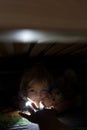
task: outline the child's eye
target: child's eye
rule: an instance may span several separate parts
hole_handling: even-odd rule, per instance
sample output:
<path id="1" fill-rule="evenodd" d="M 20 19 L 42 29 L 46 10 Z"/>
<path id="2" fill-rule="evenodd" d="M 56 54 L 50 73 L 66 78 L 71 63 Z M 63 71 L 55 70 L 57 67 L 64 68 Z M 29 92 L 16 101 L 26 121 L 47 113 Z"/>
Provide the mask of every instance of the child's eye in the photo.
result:
<path id="1" fill-rule="evenodd" d="M 31 92 L 35 91 L 33 90 L 32 88 Z"/>
<path id="2" fill-rule="evenodd" d="M 30 92 L 34 92 L 34 90 L 32 89 L 30 90 L 28 91 Z"/>

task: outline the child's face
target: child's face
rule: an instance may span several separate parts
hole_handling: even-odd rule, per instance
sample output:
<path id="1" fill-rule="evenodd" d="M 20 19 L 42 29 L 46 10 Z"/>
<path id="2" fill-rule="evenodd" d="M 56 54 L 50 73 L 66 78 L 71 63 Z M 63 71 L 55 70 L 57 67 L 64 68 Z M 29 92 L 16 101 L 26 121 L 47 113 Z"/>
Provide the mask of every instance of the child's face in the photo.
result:
<path id="1" fill-rule="evenodd" d="M 27 96 L 37 103 L 37 104 L 42 100 L 44 100 L 42 99 L 48 95 L 48 84 L 45 82 L 32 81 L 28 84 L 29 88 L 28 91 Z"/>

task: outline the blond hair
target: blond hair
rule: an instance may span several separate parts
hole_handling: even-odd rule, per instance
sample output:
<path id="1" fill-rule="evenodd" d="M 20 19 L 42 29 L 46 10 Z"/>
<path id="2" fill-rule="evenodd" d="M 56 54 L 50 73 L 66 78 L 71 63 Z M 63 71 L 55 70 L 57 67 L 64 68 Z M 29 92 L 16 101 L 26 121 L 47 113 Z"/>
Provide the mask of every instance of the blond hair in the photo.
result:
<path id="1" fill-rule="evenodd" d="M 27 90 L 29 89 L 29 85 L 28 84 L 32 81 L 36 81 L 41 83 L 45 83 L 43 82 L 47 83 L 49 89 L 49 85 L 50 87 L 53 81 L 52 75 L 50 73 L 47 69 L 43 64 L 37 63 L 39 64 L 36 64 L 27 70 L 26 71 L 22 77 L 20 85 L 20 95 L 23 99 L 24 98 L 27 96 Z"/>

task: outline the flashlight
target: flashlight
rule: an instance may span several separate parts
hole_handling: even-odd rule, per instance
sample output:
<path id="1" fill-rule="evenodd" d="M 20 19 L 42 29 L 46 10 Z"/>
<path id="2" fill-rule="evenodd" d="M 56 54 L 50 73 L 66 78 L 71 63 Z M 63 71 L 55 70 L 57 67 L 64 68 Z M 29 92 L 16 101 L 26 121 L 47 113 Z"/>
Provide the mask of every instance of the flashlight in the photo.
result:
<path id="1" fill-rule="evenodd" d="M 30 108 L 33 110 L 35 111 L 33 112 L 37 112 L 38 110 L 38 108 L 35 102 L 33 101 L 28 97 L 27 98 L 27 102 L 26 100 L 25 106 L 27 109 Z M 32 105 L 33 102 L 37 108 L 37 111 Z"/>
<path id="2" fill-rule="evenodd" d="M 26 107 L 30 107 L 28 106 L 32 107 L 31 103 L 32 105 L 32 100 L 29 98 L 27 98 L 27 100 L 25 104 Z"/>
<path id="3" fill-rule="evenodd" d="M 38 109 L 38 107 L 34 101 L 32 101 L 28 96 L 27 98 L 27 102 L 26 100 L 25 106 L 27 109 L 30 108 L 33 110 L 35 111 L 33 112 L 37 112 L 39 110 L 43 110 L 44 108 L 44 106 L 40 100 L 39 107 Z M 32 104 L 32 103 L 36 105 L 34 107 Z"/>

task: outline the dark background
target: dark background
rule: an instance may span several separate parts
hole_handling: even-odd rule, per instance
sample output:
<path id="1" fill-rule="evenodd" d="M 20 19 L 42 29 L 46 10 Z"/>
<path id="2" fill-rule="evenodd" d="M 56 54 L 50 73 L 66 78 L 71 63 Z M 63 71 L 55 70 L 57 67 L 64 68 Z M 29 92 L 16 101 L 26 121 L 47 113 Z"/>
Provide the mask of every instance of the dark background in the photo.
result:
<path id="1" fill-rule="evenodd" d="M 78 91 L 81 95 L 83 99 L 83 101 L 82 106 L 86 108 L 87 92 L 87 75 L 86 77 L 87 71 L 87 55 L 76 55 L 74 56 L 68 55 L 53 57 L 46 57 L 40 56 L 32 58 L 30 58 L 25 54 L 22 55 L 9 57 L 4 57 L 0 58 L 0 105 L 3 106 L 10 106 L 14 104 L 15 99 L 17 100 L 19 89 L 19 85 L 21 77 L 21 76 L 26 69 L 33 64 L 37 62 L 43 62 L 48 68 L 52 73 L 54 76 L 58 76 L 62 75 L 67 68 L 72 68 L 76 73 L 78 81 L 79 86 L 78 87 Z"/>

